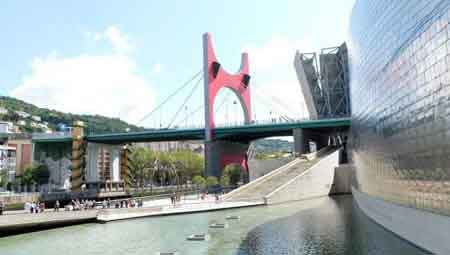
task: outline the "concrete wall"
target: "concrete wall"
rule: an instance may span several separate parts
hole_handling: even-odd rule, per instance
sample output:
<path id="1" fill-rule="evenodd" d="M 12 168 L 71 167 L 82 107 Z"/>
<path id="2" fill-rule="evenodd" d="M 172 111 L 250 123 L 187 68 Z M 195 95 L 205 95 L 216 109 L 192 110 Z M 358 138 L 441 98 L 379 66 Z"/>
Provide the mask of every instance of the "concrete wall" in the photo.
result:
<path id="1" fill-rule="evenodd" d="M 63 189 L 70 189 L 71 163 L 71 151 L 72 153 L 71 143 L 34 143 L 34 160 L 33 164 L 46 164 L 50 172 L 49 184 L 54 188 Z"/>
<path id="2" fill-rule="evenodd" d="M 450 237 L 450 217 L 440 215 L 394 204 L 381 199 L 370 196 L 353 188 L 352 191 L 353 195 L 356 200 L 358 205 L 364 213 L 378 223 L 396 234 L 420 247 L 430 251 L 434 254 L 450 254 L 450 247 L 449 243 Z"/>
<path id="3" fill-rule="evenodd" d="M 7 204 L 23 203 L 28 202 L 34 201 L 38 200 L 39 194 L 40 193 L 25 193 L 27 194 L 4 195 L 0 195 L 0 201 L 1 201 Z"/>
<path id="4" fill-rule="evenodd" d="M 334 169 L 339 165 L 340 149 L 335 151 L 318 162 L 308 170 L 277 189 L 265 197 L 266 203 L 269 204 L 300 200 L 329 195 L 333 183 L 334 175 Z"/>
<path id="5" fill-rule="evenodd" d="M 330 193 L 330 195 L 346 194 L 350 194 L 351 192 L 351 185 L 352 177 L 354 172 L 352 166 L 348 164 L 342 164 L 335 168 L 334 173 L 334 179 Z"/>
<path id="6" fill-rule="evenodd" d="M 292 161 L 295 158 L 289 157 L 285 158 L 273 159 L 259 160 L 253 159 L 248 161 L 249 169 L 249 180 L 252 181 L 271 172 L 272 171 L 279 168 L 284 165 Z"/>

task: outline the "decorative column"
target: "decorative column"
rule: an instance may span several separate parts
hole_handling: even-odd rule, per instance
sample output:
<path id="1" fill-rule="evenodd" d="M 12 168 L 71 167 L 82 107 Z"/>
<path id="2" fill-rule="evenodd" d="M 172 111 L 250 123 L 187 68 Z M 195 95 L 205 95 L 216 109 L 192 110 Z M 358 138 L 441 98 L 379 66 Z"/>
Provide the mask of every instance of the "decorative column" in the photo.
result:
<path id="1" fill-rule="evenodd" d="M 121 158 L 120 162 L 121 170 L 121 176 L 124 183 L 124 188 L 127 192 L 128 191 L 131 185 L 131 181 L 129 173 L 129 161 L 130 149 L 128 145 L 125 145 L 122 150 L 121 153 Z"/>
<path id="2" fill-rule="evenodd" d="M 71 166 L 72 170 L 71 175 L 72 180 L 71 183 L 71 188 L 72 192 L 80 192 L 82 183 L 83 182 L 82 178 L 82 174 L 85 162 L 84 159 L 85 154 L 84 135 L 84 123 L 80 121 L 76 121 L 73 123 L 72 136 L 72 153 Z"/>

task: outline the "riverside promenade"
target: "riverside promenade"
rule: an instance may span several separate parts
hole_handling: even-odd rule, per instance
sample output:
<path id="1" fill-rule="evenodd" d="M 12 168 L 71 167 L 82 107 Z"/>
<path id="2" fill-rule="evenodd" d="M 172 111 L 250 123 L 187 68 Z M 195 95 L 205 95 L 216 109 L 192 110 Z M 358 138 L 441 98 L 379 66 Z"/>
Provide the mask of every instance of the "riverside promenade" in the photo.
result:
<path id="1" fill-rule="evenodd" d="M 204 212 L 210 211 L 230 209 L 255 206 L 264 205 L 264 201 L 240 201 L 236 202 L 224 201 L 221 200 L 217 201 L 213 198 L 207 198 L 204 200 L 198 200 L 200 199 L 180 201 L 175 205 L 171 205 L 169 200 L 152 201 L 144 205 L 144 208 L 133 208 L 111 209 L 100 209 L 97 218 L 97 222 L 106 222 L 134 218 L 154 216 L 159 216 L 181 214 Z"/>
<path id="2" fill-rule="evenodd" d="M 170 199 L 161 199 L 144 202 L 143 208 L 120 208 L 102 209 L 98 208 L 79 211 L 63 211 L 55 212 L 51 209 L 47 209 L 44 213 L 32 214 L 24 211 L 24 210 L 8 212 L 0 217 L 0 237 L 17 234 L 78 224 L 89 223 L 104 223 L 112 221 L 129 219 L 134 218 L 183 214 L 203 212 L 264 205 L 263 201 L 243 202 L 233 202 L 218 200 L 217 202 L 214 197 L 210 196 L 202 200 L 191 197 L 187 199 L 183 199 L 174 205 L 171 204 Z"/>

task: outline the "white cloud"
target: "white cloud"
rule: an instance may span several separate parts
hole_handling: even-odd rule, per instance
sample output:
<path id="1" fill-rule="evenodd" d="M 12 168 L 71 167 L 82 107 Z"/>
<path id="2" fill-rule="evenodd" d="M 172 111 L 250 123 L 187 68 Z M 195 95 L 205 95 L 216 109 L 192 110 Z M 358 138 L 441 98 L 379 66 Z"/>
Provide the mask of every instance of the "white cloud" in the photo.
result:
<path id="1" fill-rule="evenodd" d="M 98 114 L 111 117 L 118 117 L 132 123 L 136 123 L 143 116 L 153 108 L 155 100 L 154 93 L 149 83 L 139 75 L 135 62 L 132 58 L 124 54 L 99 55 L 83 54 L 72 57 L 59 57 L 53 54 L 47 56 L 35 58 L 31 66 L 31 73 L 23 78 L 21 84 L 12 91 L 11 95 L 28 102 L 44 107 L 61 111 L 82 114 Z M 131 49 L 129 39 L 113 26 L 105 30 L 102 36 L 107 36 L 116 51 L 122 53 Z"/>
<path id="2" fill-rule="evenodd" d="M 283 36 L 275 35 L 264 43 L 259 45 L 251 44 L 244 47 L 244 51 L 248 52 L 250 59 L 250 68 L 252 75 L 252 95 L 254 111 L 257 119 L 270 119 L 269 112 L 272 111 L 272 117 L 282 115 L 286 115 L 292 118 L 303 118 L 307 115 L 303 97 L 296 75 L 293 62 L 296 51 L 309 52 L 315 51 L 312 41 L 307 36 L 303 39 L 293 39 Z"/>
<path id="3" fill-rule="evenodd" d="M 162 64 L 158 63 L 157 63 L 153 65 L 152 65 L 151 69 L 151 73 L 153 74 L 157 74 L 161 73 L 161 72 L 163 68 Z"/>
<path id="4" fill-rule="evenodd" d="M 11 92 L 12 96 L 40 106 L 67 112 L 85 114 L 98 114 L 113 117 L 120 117 L 127 121 L 135 122 L 153 107 L 154 99 L 154 94 L 149 84 L 142 78 L 137 75 L 135 65 L 129 58 L 122 56 L 98 56 L 82 55 L 77 57 L 65 58 L 48 57 L 44 58 L 36 58 L 33 63 L 31 75 L 25 77 L 20 85 Z"/>
<path id="5" fill-rule="evenodd" d="M 112 25 L 108 27 L 102 32 L 98 33 L 92 33 L 90 34 L 95 41 L 99 41 L 105 39 L 110 42 L 112 46 L 116 53 L 125 54 L 130 53 L 133 49 L 134 48 L 132 43 L 131 43 L 130 39 L 127 35 L 123 34 L 117 26 Z"/>
<path id="6" fill-rule="evenodd" d="M 249 44 L 244 47 L 244 51 L 249 53 L 251 67 L 255 72 L 259 72 L 275 70 L 286 68 L 291 68 L 296 50 L 300 50 L 304 52 L 314 51 L 313 42 L 307 37 L 304 39 L 300 39 L 294 40 L 284 36 L 279 35 L 275 35 L 262 45 Z"/>

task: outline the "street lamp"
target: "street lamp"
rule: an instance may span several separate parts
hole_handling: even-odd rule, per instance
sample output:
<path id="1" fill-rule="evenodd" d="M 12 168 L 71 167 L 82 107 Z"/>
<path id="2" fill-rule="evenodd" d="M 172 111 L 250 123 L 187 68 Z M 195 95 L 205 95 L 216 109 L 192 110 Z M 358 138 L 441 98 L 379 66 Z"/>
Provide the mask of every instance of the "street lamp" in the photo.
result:
<path id="1" fill-rule="evenodd" d="M 188 109 L 188 107 L 186 104 L 185 109 L 185 128 L 187 128 L 188 124 L 188 111 L 187 113 Z"/>
<path id="2" fill-rule="evenodd" d="M 233 106 L 234 110 L 234 120 L 236 126 L 237 123 L 237 109 L 236 108 L 237 102 L 235 99 L 233 102 L 234 108 Z"/>

